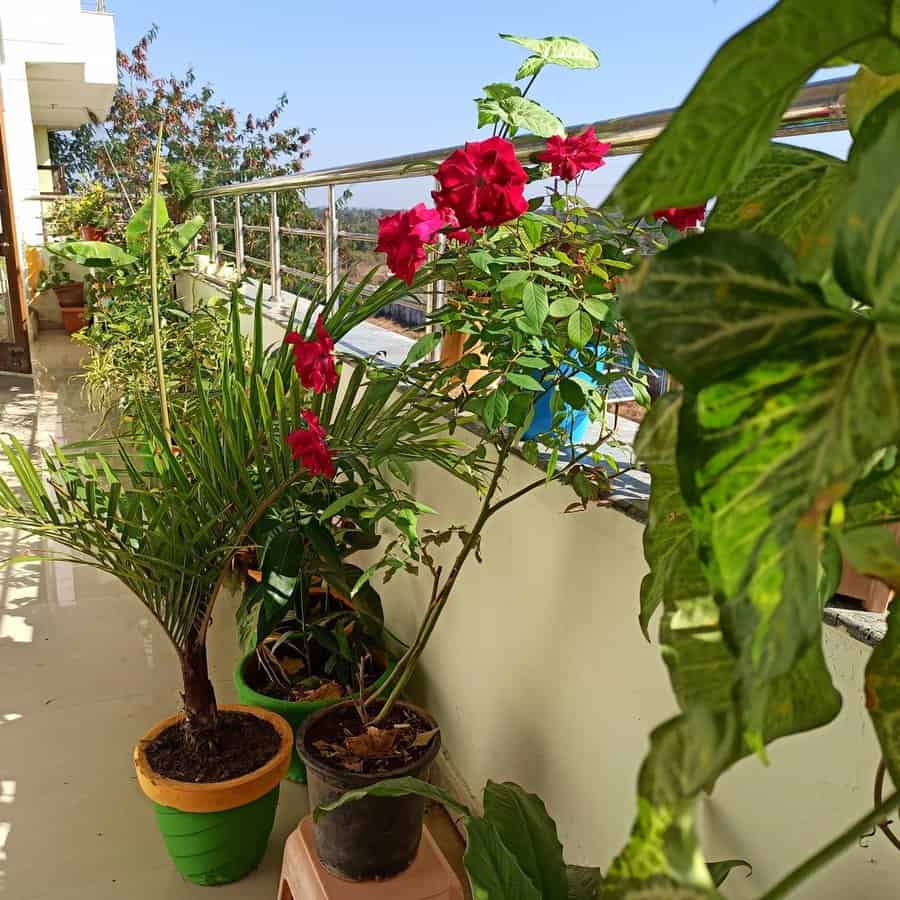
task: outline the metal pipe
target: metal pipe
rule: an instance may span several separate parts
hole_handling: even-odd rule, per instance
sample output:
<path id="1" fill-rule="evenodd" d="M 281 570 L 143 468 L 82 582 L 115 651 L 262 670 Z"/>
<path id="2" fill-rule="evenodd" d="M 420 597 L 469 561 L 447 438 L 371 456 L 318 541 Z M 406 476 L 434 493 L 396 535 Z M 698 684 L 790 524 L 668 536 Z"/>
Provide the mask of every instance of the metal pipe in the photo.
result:
<path id="1" fill-rule="evenodd" d="M 209 223 L 210 245 L 210 257 L 214 267 L 218 263 L 218 229 L 214 197 L 210 197 L 210 218 Z"/>
<path id="2" fill-rule="evenodd" d="M 457 147 L 447 147 L 407 155 L 276 177 L 259 179 L 199 190 L 197 196 L 224 196 L 386 180 L 420 177 L 433 174 L 439 164 Z M 782 137 L 841 130 L 847 126 L 845 94 L 850 79 L 838 78 L 813 83 L 804 87 L 784 114 L 775 135 Z M 568 133 L 578 133 L 593 124 L 599 139 L 612 143 L 609 156 L 636 154 L 644 150 L 663 129 L 676 110 L 672 108 L 573 126 Z M 544 145 L 544 139 L 533 136 L 525 136 L 514 141 L 518 158 L 527 159 Z"/>
<path id="3" fill-rule="evenodd" d="M 327 203 L 325 211 L 325 264 L 326 272 L 325 277 L 326 293 L 330 297 L 334 291 L 338 278 L 338 230 L 336 200 L 334 185 L 329 183 L 327 193 Z"/>
<path id="4" fill-rule="evenodd" d="M 280 302 L 281 288 L 280 243 L 280 233 L 277 203 L 277 194 L 273 192 L 270 197 L 269 237 L 270 241 L 270 262 L 272 299 L 276 302 Z"/>
<path id="5" fill-rule="evenodd" d="M 244 274 L 244 243 L 243 226 L 241 206 L 241 198 L 237 196 L 234 200 L 235 207 L 234 212 L 235 257 L 235 263 L 236 271 L 239 276 Z"/>

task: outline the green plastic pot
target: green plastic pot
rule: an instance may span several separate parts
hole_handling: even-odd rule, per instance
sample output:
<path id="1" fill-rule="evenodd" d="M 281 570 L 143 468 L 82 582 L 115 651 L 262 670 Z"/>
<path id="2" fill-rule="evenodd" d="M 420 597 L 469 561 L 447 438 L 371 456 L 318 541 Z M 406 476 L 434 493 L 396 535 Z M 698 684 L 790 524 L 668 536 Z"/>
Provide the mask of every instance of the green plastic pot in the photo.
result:
<path id="1" fill-rule="evenodd" d="M 295 734 L 304 721 L 313 713 L 350 699 L 350 694 L 339 698 L 310 701 L 287 701 L 267 696 L 256 691 L 247 683 L 245 673 L 255 654 L 254 649 L 240 659 L 233 672 L 233 681 L 240 701 L 246 704 L 268 710 L 282 717 L 291 725 Z M 290 766 L 285 777 L 290 781 L 303 784 L 307 783 L 306 765 L 292 746 Z M 391 662 L 376 683 L 377 687 L 394 666 Z"/>
<path id="2" fill-rule="evenodd" d="M 134 760 L 139 786 L 153 803 L 158 826 L 169 854 L 177 870 L 185 879 L 200 885 L 219 885 L 236 881 L 254 869 L 262 860 L 274 822 L 281 781 L 286 773 L 293 750 L 294 732 L 288 723 L 272 712 L 235 704 L 220 709 L 247 712 L 269 721 L 279 733 L 281 742 L 277 755 L 262 767 L 241 777 L 214 783 L 181 782 L 158 775 L 149 765 L 144 751 L 145 745 L 166 728 L 180 720 L 183 716 L 173 716 L 155 725 L 135 747 Z"/>

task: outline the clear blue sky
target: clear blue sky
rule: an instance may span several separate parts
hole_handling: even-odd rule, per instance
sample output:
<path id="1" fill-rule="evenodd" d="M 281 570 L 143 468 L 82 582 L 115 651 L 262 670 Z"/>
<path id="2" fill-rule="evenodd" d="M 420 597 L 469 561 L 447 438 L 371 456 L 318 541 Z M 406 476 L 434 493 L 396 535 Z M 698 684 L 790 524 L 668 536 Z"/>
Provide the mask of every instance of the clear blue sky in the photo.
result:
<path id="1" fill-rule="evenodd" d="M 722 41 L 774 4 L 769 0 L 465 0 L 410 2 L 406 0 L 153 0 L 107 0 L 115 16 L 119 47 L 128 48 L 155 21 L 161 30 L 149 60 L 157 74 L 181 73 L 189 65 L 239 112 L 265 113 L 282 91 L 290 97 L 284 122 L 316 129 L 309 169 L 452 145 L 477 137 L 473 99 L 488 82 L 510 80 L 525 51 L 496 37 L 499 31 L 536 37 L 568 33 L 597 49 L 602 65 L 592 72 L 545 68 L 533 90 L 533 95 L 570 124 L 678 105 Z M 428 185 L 416 180 L 354 188 L 354 204 L 397 207 L 421 200 Z M 583 193 L 600 201 L 628 164 L 619 158 L 592 175 Z M 807 139 L 805 143 L 843 156 L 849 140 L 842 134 Z M 309 202 L 318 205 L 321 197 L 313 192 Z"/>

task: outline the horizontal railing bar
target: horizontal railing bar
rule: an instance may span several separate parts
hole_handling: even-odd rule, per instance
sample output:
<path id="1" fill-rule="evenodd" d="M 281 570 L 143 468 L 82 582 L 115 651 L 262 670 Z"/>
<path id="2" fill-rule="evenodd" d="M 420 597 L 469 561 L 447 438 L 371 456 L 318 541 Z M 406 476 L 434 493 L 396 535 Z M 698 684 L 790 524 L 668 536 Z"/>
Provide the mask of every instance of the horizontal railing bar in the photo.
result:
<path id="1" fill-rule="evenodd" d="M 377 235 L 366 233 L 346 231 L 339 231 L 338 233 L 339 237 L 343 237 L 355 240 L 363 240 L 375 243 L 378 239 Z"/>
<path id="2" fill-rule="evenodd" d="M 321 238 L 325 238 L 325 232 L 320 230 L 286 227 L 280 227 L 280 232 L 284 234 L 306 236 L 311 236 Z"/>
<path id="3" fill-rule="evenodd" d="M 247 262 L 250 262 L 267 267 L 267 269 L 270 265 L 270 261 L 257 258 L 251 256 L 245 255 L 243 259 Z"/>
<path id="4" fill-rule="evenodd" d="M 268 226 L 260 226 L 244 224 L 242 228 L 246 231 L 261 232 L 268 234 L 269 230 Z"/>
<path id="5" fill-rule="evenodd" d="M 217 222 L 217 227 L 220 229 L 234 229 L 234 225 L 232 223 L 222 222 Z"/>
<path id="6" fill-rule="evenodd" d="M 284 274 L 285 273 L 321 284 L 325 284 L 325 278 L 322 276 L 291 267 L 282 265 L 281 270 Z"/>
<path id="7" fill-rule="evenodd" d="M 234 252 L 222 249 L 220 249 L 219 253 L 223 256 L 227 256 L 229 257 L 236 258 L 236 254 Z"/>
<path id="8" fill-rule="evenodd" d="M 196 197 L 219 197 L 375 181 L 429 176 L 456 147 L 447 147 L 412 154 L 312 171 L 260 179 L 197 190 Z M 786 137 L 814 133 L 842 130 L 847 126 L 845 94 L 849 78 L 835 78 L 806 85 L 783 115 L 775 136 Z M 610 156 L 635 154 L 645 149 L 663 129 L 676 110 L 672 108 L 573 126 L 568 133 L 577 133 L 593 125 L 599 139 L 611 143 Z M 545 145 L 544 139 L 529 135 L 514 140 L 517 156 L 525 160 Z"/>

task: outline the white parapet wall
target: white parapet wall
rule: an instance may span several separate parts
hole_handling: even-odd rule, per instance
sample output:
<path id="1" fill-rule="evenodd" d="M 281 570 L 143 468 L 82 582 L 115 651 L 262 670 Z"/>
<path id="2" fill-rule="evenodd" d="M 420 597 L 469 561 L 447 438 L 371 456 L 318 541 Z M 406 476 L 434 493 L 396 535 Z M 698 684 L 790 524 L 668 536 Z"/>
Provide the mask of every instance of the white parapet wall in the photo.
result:
<path id="1" fill-rule="evenodd" d="M 541 795 L 557 823 L 569 862 L 606 866 L 626 840 L 635 814 L 636 779 L 652 728 L 677 712 L 658 646 L 644 641 L 637 619 L 640 582 L 646 570 L 642 549 L 643 526 L 621 511 L 606 508 L 565 515 L 562 511 L 572 499 L 569 489 L 553 485 L 537 491 L 498 514 L 484 533 L 483 563 L 469 562 L 427 649 L 413 695 L 438 717 L 449 758 L 471 790 L 478 793 L 486 780 L 512 780 Z M 700 803 L 704 850 L 710 859 L 742 857 L 754 863 L 753 875 L 732 874 L 723 893 L 732 900 L 758 897 L 784 874 L 872 807 L 872 785 L 880 754 L 863 700 L 863 670 L 871 648 L 839 628 L 825 627 L 825 655 L 845 705 L 838 719 L 826 728 L 772 745 L 768 767 L 754 757 L 737 764 Z M 895 896 L 900 879 L 900 854 L 880 834 L 854 846 L 793 895 L 804 900 L 886 900 Z M 449 475 L 422 467 L 415 477 L 416 496 L 438 512 L 429 525 L 472 523 L 477 499 Z M 428 600 L 428 578 L 399 574 L 381 590 L 389 624 L 403 639 L 410 639 Z M 511 463 L 504 489 L 511 491 L 534 479 L 535 469 L 517 458 Z M 264 334 L 270 343 L 284 339 L 282 326 L 267 320 Z M 207 294 L 211 287 L 184 278 L 181 292 Z"/>

